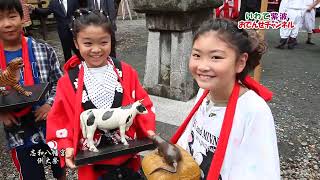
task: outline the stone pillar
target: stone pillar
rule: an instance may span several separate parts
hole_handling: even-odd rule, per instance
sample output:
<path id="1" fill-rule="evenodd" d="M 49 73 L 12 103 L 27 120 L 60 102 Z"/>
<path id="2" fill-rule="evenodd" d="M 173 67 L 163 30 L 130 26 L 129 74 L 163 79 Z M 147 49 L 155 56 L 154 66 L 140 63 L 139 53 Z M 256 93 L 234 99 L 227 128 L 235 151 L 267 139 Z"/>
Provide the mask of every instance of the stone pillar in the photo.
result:
<path id="1" fill-rule="evenodd" d="M 148 39 L 146 63 L 144 81 L 143 80 L 144 86 L 149 93 L 155 95 L 183 101 L 187 101 L 195 95 L 197 89 L 191 75 L 188 70 L 188 63 L 191 52 L 193 35 L 195 31 L 200 25 L 204 21 L 212 17 L 212 13 L 215 7 L 222 5 L 222 0 L 191 0 L 187 1 L 175 0 L 168 0 L 164 1 L 160 0 L 133 0 L 134 10 L 140 13 L 146 13 L 146 24 L 149 32 Z"/>

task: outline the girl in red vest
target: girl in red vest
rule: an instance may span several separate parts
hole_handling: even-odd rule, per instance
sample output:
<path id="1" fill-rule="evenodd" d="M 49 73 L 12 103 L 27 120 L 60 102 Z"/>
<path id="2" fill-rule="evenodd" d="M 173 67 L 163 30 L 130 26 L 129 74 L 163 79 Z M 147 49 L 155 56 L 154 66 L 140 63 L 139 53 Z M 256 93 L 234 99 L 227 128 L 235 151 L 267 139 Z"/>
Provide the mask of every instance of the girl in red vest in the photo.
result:
<path id="1" fill-rule="evenodd" d="M 195 106 L 185 121 L 178 129 L 176 133 L 171 140 L 172 143 L 176 143 L 188 151 L 192 155 L 199 165 L 201 169 L 201 178 L 210 180 L 225 179 L 249 180 L 262 179 L 280 179 L 280 173 L 278 152 L 276 135 L 273 116 L 265 100 L 270 100 L 272 93 L 246 75 L 257 66 L 262 55 L 266 50 L 264 43 L 259 40 L 255 31 L 249 31 L 238 29 L 236 24 L 229 20 L 221 19 L 215 19 L 207 22 L 202 25 L 194 37 L 192 51 L 189 64 L 189 69 L 192 75 L 200 87 Z"/>
<path id="2" fill-rule="evenodd" d="M 60 153 L 61 166 L 66 165 L 71 168 L 75 168 L 74 159 L 78 152 L 83 150 L 87 150 L 86 141 L 82 136 L 80 125 L 80 113 L 85 110 L 95 108 L 102 109 L 113 108 L 127 105 L 144 98 L 143 103 L 149 114 L 137 115 L 132 126 L 126 133 L 129 139 L 141 138 L 154 135 L 155 125 L 155 116 L 152 103 L 146 92 L 139 83 L 137 72 L 130 65 L 109 56 L 111 49 L 111 35 L 112 28 L 109 19 L 103 12 L 98 10 L 92 11 L 82 9 L 76 11 L 72 25 L 72 30 L 74 37 L 74 42 L 79 52 L 64 65 L 65 75 L 58 81 L 56 98 L 47 120 L 47 140 L 52 142 L 57 145 L 59 152 L 65 151 L 65 155 Z M 140 167 L 140 158 L 135 154 L 129 154 L 109 159 L 103 159 L 96 163 L 89 165 L 78 167 L 78 176 L 80 180 L 93 180 L 101 177 L 108 180 L 120 177 L 124 179 L 140 179 L 141 177 L 138 171 Z M 119 131 L 111 131 L 105 134 L 96 131 L 94 140 L 100 144 L 108 143 L 113 145 L 119 135 Z"/>

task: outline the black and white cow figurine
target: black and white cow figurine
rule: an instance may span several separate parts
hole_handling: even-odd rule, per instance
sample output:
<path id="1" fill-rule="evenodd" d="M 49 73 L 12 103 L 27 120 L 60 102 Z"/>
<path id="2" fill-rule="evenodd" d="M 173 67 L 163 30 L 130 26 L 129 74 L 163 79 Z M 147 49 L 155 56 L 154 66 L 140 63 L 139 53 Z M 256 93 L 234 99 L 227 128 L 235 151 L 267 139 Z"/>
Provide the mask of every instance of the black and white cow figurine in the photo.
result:
<path id="1" fill-rule="evenodd" d="M 82 133 L 84 138 L 87 138 L 87 143 L 89 151 L 98 152 L 98 149 L 95 147 L 93 137 L 95 132 L 97 128 L 104 131 L 107 130 L 111 130 L 119 128 L 120 132 L 121 141 L 124 145 L 128 145 L 128 144 L 125 138 L 125 133 L 133 123 L 133 120 L 137 114 L 147 114 L 148 112 L 144 105 L 142 103 L 143 100 L 139 100 L 129 105 L 116 108 L 104 109 L 90 109 L 85 111 L 81 113 L 80 117 Z"/>

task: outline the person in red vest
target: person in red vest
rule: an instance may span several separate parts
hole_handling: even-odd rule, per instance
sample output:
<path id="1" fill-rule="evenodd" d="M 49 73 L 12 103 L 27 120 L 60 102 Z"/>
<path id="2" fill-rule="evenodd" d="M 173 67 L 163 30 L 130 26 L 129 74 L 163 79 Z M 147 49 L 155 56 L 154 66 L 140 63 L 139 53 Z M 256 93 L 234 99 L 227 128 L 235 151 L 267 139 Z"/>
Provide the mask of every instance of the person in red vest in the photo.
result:
<path id="1" fill-rule="evenodd" d="M 254 69 L 260 62 L 261 57 L 265 52 L 266 48 L 264 42 L 260 41 L 256 32 L 242 29 L 238 29 L 237 24 L 229 20 L 216 18 L 208 21 L 201 25 L 193 40 L 192 50 L 189 65 L 189 69 L 200 88 L 196 100 L 196 104 L 187 118 L 179 128 L 172 138 L 171 142 L 179 145 L 190 153 L 199 165 L 201 170 L 201 179 L 215 180 L 220 179 L 237 179 L 246 180 L 267 179 L 280 180 L 280 169 L 276 135 L 273 116 L 270 109 L 265 100 L 271 100 L 272 94 L 270 91 L 249 77 L 248 73 Z"/>
<path id="2" fill-rule="evenodd" d="M 46 124 L 46 119 L 52 105 L 56 91 L 57 81 L 62 75 L 56 53 L 52 47 L 46 43 L 35 40 L 31 37 L 27 37 L 22 34 L 23 24 L 23 8 L 19 0 L 0 0 L 0 67 L 2 71 L 6 69 L 8 63 L 17 58 L 23 58 L 24 68 L 19 71 L 20 78 L 19 83 L 26 86 L 42 83 L 51 83 L 52 86 L 44 99 L 28 107 L 9 111 L 0 111 L 0 120 L 3 124 L 12 159 L 21 179 L 28 180 L 36 180 L 45 179 L 45 173 L 43 164 L 51 165 L 54 177 L 60 179 L 66 179 L 65 174 L 60 167 L 56 157 L 50 149 L 45 140 Z"/>
<path id="3" fill-rule="evenodd" d="M 226 0 L 228 1 L 223 1 L 223 4 L 219 7 L 215 9 L 215 17 L 218 18 L 238 19 L 239 17 L 239 6 L 241 1 L 241 5 L 243 4 L 242 1 L 236 0 Z"/>
<path id="4" fill-rule="evenodd" d="M 80 125 L 80 114 L 85 110 L 97 108 L 102 109 L 114 108 L 128 105 L 138 100 L 143 100 L 143 104 L 149 113 L 142 115 L 137 115 L 134 120 L 133 124 L 126 132 L 127 140 L 138 138 L 150 137 L 154 135 L 155 125 L 155 117 L 153 105 L 148 95 L 139 82 L 137 72 L 129 65 L 110 56 L 111 48 L 112 25 L 109 19 L 103 11 L 95 10 L 80 9 L 75 12 L 73 21 L 71 25 L 75 44 L 78 50 L 74 56 L 64 65 L 65 75 L 58 81 L 56 98 L 47 120 L 47 126 L 50 127 L 47 132 L 47 141 L 56 142 L 59 151 L 64 150 L 66 156 L 61 156 L 62 166 L 66 166 L 71 168 L 75 168 L 74 159 L 79 151 L 87 150 L 87 140 L 82 135 Z M 78 173 L 79 180 L 94 180 L 100 178 L 111 180 L 114 177 L 121 177 L 124 179 L 136 180 L 141 178 L 139 171 L 141 165 L 139 156 L 136 154 L 128 154 L 109 159 L 105 159 L 89 165 L 79 166 Z M 97 130 L 94 139 L 98 144 L 115 144 L 119 134 L 118 130 L 103 133 Z"/>

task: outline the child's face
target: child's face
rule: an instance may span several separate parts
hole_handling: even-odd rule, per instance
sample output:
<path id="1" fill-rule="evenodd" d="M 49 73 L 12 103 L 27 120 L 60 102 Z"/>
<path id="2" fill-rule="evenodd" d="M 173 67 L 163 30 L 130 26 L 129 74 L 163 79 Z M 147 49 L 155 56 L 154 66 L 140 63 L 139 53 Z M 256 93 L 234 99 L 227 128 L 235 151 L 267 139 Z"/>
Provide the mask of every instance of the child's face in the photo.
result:
<path id="1" fill-rule="evenodd" d="M 109 56 L 111 49 L 111 35 L 107 32 L 100 26 L 91 25 L 89 26 L 84 28 L 80 30 L 80 31 L 77 35 L 75 42 L 77 49 L 79 49 L 81 55 L 84 59 L 86 63 L 89 68 L 101 67 L 107 64 L 107 57 Z"/>
<path id="2" fill-rule="evenodd" d="M 236 59 L 237 58 L 235 50 L 231 48 L 228 44 L 223 41 L 219 39 L 216 32 L 211 31 L 204 34 L 200 35 L 194 43 L 189 63 L 189 69 L 192 75 L 197 82 L 200 88 L 216 91 L 220 90 L 225 91 L 232 89 L 236 77 L 236 73 L 243 71 L 243 65 L 240 65 Z"/>
<path id="3" fill-rule="evenodd" d="M 0 11 L 0 38 L 4 41 L 14 41 L 20 38 L 22 30 L 23 25 L 23 21 L 19 14 L 16 10 L 6 10 L 4 11 Z"/>

